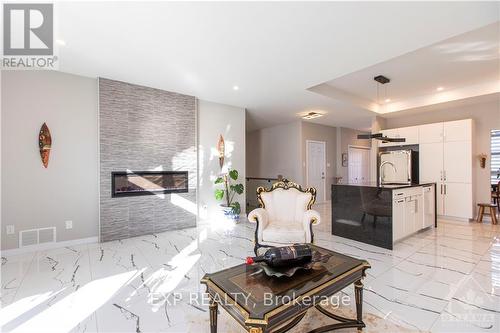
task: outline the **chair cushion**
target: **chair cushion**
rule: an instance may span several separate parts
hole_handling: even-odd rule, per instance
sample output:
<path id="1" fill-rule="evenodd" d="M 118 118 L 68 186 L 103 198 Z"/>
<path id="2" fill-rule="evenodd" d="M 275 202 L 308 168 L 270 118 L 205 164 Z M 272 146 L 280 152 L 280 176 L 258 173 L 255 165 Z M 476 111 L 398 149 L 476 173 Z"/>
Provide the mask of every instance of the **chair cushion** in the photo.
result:
<path id="1" fill-rule="evenodd" d="M 290 225 L 283 222 L 271 221 L 265 229 L 264 227 L 262 239 L 266 242 L 270 242 L 286 244 L 299 243 L 305 243 L 305 233 L 301 225 L 290 224 Z"/>
<path id="2" fill-rule="evenodd" d="M 307 205 L 311 198 L 311 194 L 301 192 L 293 188 L 286 190 L 278 188 L 270 192 L 265 192 L 261 193 L 261 197 L 264 203 L 265 208 L 268 213 L 270 221 L 278 221 L 289 222 L 286 224 L 301 224 L 304 214 L 307 209 Z"/>

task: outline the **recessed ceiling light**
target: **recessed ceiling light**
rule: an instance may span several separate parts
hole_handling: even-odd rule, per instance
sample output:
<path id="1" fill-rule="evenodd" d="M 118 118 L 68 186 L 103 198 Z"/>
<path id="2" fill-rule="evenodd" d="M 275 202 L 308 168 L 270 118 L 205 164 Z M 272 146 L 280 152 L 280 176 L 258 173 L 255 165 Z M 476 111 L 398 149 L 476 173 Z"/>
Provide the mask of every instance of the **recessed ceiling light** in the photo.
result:
<path id="1" fill-rule="evenodd" d="M 301 119 L 309 120 L 314 119 L 320 117 L 324 115 L 323 113 L 320 113 L 312 111 L 300 116 L 303 118 Z"/>
<path id="2" fill-rule="evenodd" d="M 388 98 L 386 99 L 385 100 L 386 104 L 387 103 L 391 101 L 391 100 L 392 99 Z"/>
<path id="3" fill-rule="evenodd" d="M 57 39 L 55 40 L 56 44 L 63 46 L 67 45 L 66 44 L 66 43 L 65 41 L 60 39 Z"/>
<path id="4" fill-rule="evenodd" d="M 238 89 L 239 91 L 239 86 L 235 85 L 234 87 L 233 85 L 233 90 L 237 91 Z"/>
<path id="5" fill-rule="evenodd" d="M 439 91 L 443 91 L 444 89 L 444 88 L 440 86 L 441 87 L 437 87 L 436 90 Z"/>

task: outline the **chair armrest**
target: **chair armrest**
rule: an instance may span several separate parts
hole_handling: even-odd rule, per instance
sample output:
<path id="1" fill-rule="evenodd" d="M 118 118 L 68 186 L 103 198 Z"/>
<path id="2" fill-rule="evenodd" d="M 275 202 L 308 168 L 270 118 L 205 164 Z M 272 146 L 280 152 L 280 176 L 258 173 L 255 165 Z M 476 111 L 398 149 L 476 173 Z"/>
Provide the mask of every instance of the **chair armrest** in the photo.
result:
<path id="1" fill-rule="evenodd" d="M 248 216 L 248 219 L 250 222 L 257 223 L 256 237 L 257 236 L 256 242 L 261 242 L 263 237 L 263 229 L 267 226 L 269 221 L 268 218 L 268 214 L 266 210 L 262 208 L 258 208 L 251 211 Z"/>
<path id="2" fill-rule="evenodd" d="M 320 224 L 321 220 L 320 214 L 317 211 L 313 210 L 308 210 L 304 213 L 303 218 L 303 228 L 306 234 L 306 242 L 311 243 L 312 243 L 313 240 L 312 225 L 316 225 Z"/>
<path id="3" fill-rule="evenodd" d="M 268 221 L 268 215 L 266 210 L 262 208 L 256 208 L 250 212 L 248 216 L 248 221 L 256 223 L 258 219 L 258 222 L 259 226 L 265 227 L 267 225 Z"/>
<path id="4" fill-rule="evenodd" d="M 317 225 L 321 223 L 321 218 L 319 212 L 318 212 L 314 210 L 307 210 L 304 214 L 303 221 L 304 227 L 309 227 L 309 224 Z"/>

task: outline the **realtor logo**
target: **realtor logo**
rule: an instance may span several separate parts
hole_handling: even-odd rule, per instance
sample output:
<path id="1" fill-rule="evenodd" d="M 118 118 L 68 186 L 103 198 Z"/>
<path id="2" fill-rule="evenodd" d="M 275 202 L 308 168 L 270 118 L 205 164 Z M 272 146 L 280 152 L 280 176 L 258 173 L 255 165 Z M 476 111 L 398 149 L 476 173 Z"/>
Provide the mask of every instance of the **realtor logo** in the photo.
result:
<path id="1" fill-rule="evenodd" d="M 3 57 L 1 60 L 1 68 L 8 69 L 18 69 L 22 70 L 33 69 L 57 69 L 58 65 L 58 58 L 54 53 L 54 27 L 53 4 L 43 4 L 39 3 L 29 4 L 10 3 L 3 5 Z"/>
<path id="2" fill-rule="evenodd" d="M 25 55 L 53 55 L 53 4 L 4 4 L 3 12 L 4 32 L 3 41 L 4 39 L 4 55 L 14 56 Z"/>

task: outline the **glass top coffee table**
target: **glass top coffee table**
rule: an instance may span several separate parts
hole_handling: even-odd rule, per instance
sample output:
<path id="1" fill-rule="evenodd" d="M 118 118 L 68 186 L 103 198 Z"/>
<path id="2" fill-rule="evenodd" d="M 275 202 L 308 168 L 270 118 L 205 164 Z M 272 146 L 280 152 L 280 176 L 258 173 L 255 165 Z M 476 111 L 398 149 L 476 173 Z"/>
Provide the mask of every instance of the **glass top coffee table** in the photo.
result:
<path id="1" fill-rule="evenodd" d="M 298 271 L 291 277 L 268 277 L 259 264 L 248 265 L 243 264 L 210 274 L 206 274 L 201 281 L 207 288 L 207 292 L 210 298 L 210 321 L 211 333 L 215 333 L 217 329 L 217 309 L 220 304 L 230 315 L 250 333 L 274 332 L 279 333 L 285 332 L 299 323 L 309 309 L 314 307 L 324 314 L 340 322 L 315 329 L 310 332 L 319 333 L 342 328 L 355 327 L 361 330 L 365 325 L 362 319 L 362 295 L 363 287 L 362 280 L 365 275 L 365 270 L 371 267 L 367 261 L 357 259 L 326 249 L 311 244 L 313 251 L 318 251 L 323 257 L 324 261 L 315 263 L 311 269 Z M 354 284 L 357 316 L 355 320 L 336 315 L 326 310 L 323 306 L 328 298 L 351 284 Z"/>

